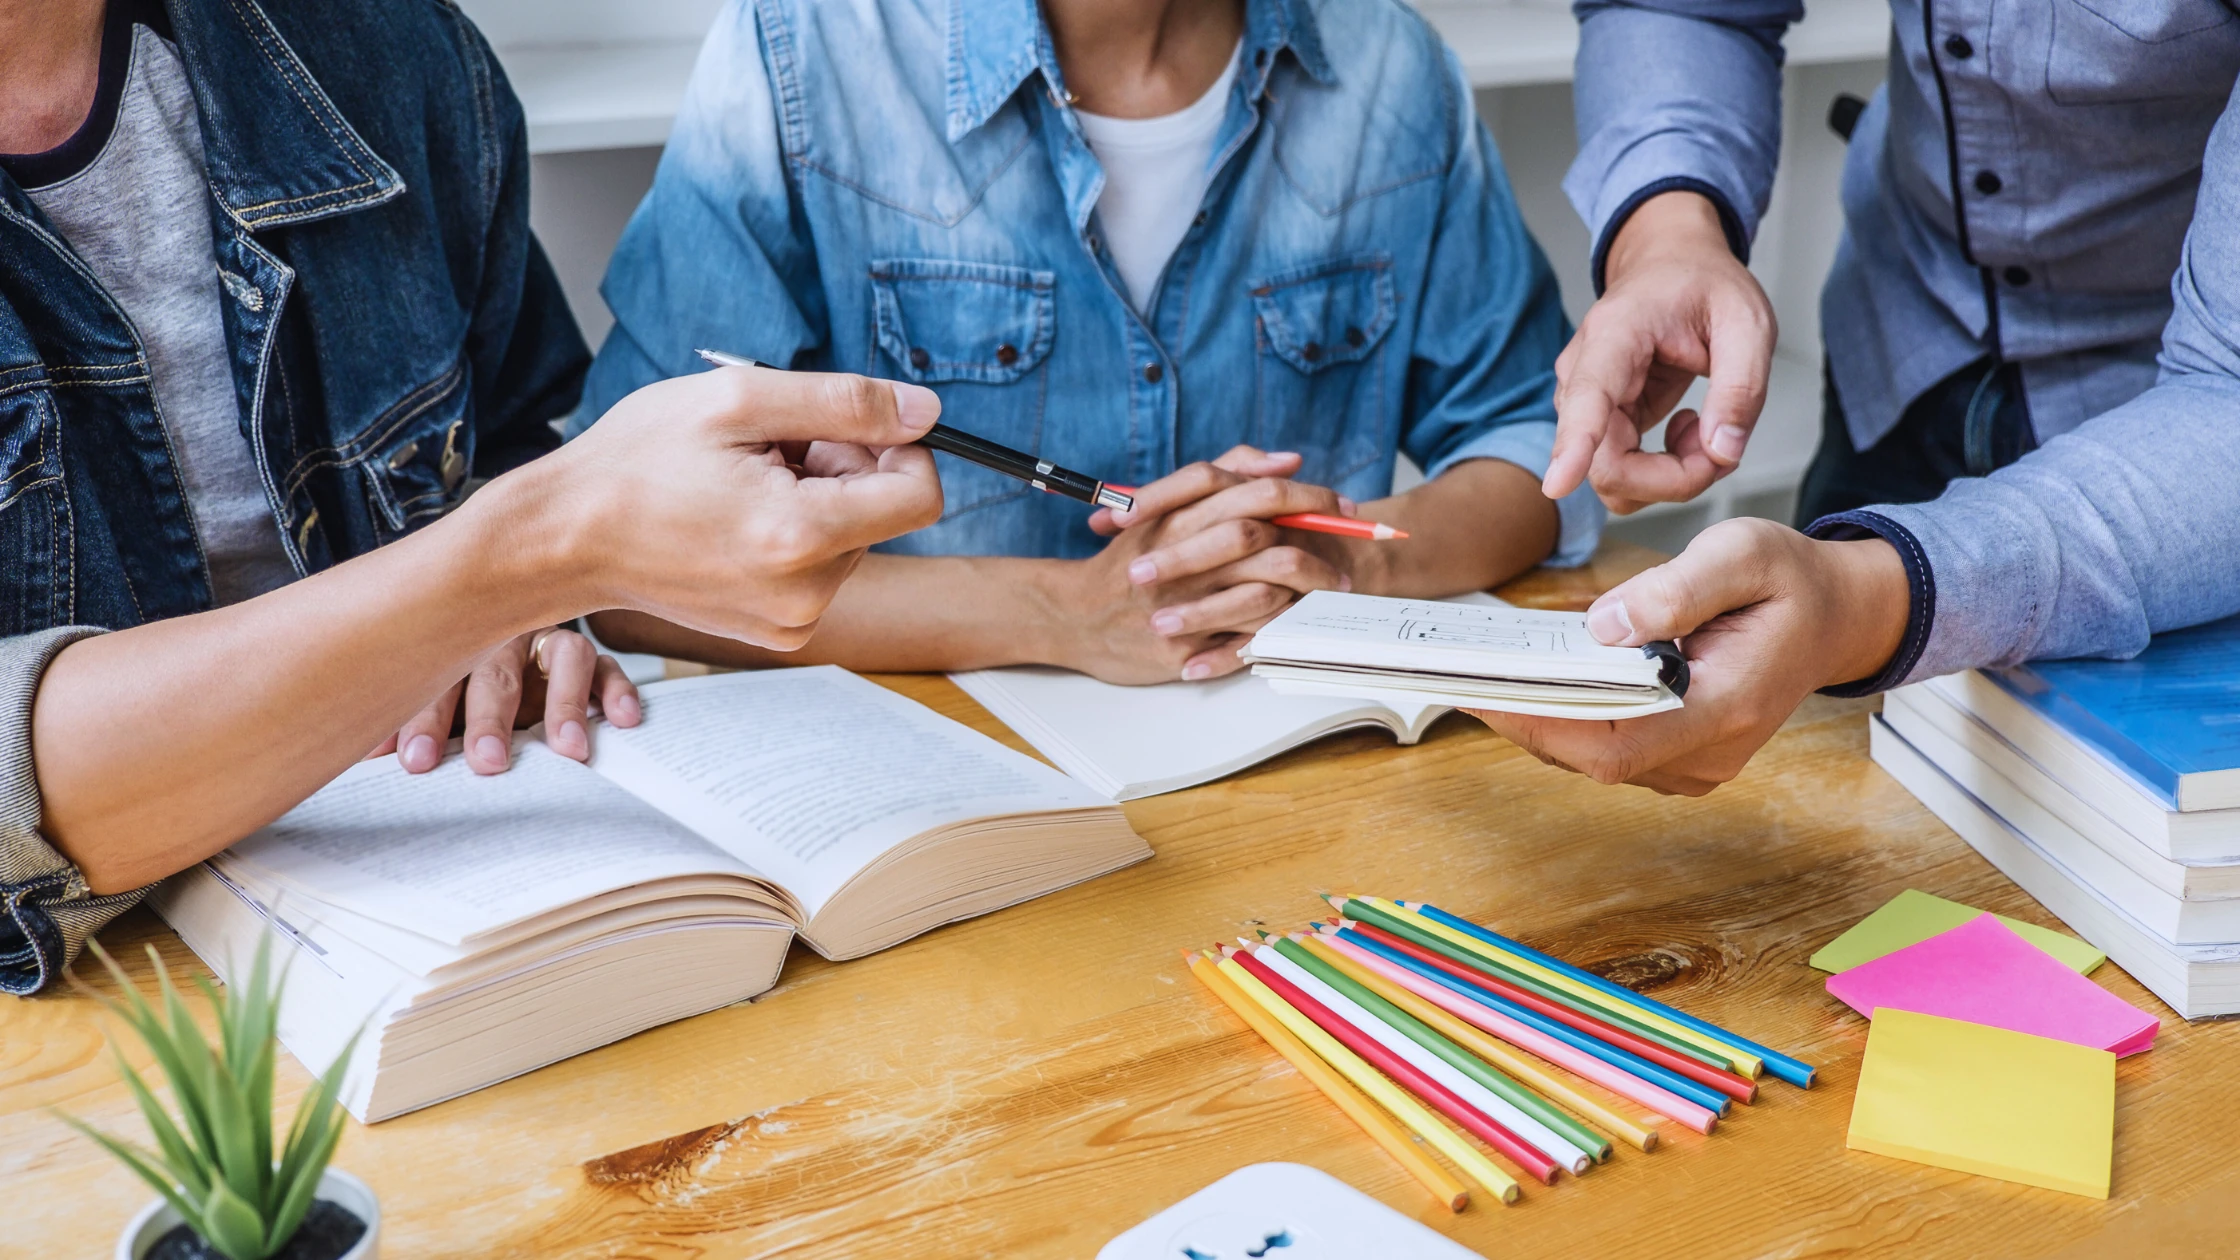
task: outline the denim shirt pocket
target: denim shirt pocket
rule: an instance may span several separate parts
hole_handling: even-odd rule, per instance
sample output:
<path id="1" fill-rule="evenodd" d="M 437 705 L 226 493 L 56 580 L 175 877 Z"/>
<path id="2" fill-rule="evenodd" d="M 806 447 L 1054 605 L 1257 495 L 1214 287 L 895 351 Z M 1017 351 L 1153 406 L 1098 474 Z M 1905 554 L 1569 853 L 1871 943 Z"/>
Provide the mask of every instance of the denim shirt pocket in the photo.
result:
<path id="1" fill-rule="evenodd" d="M 944 419 L 987 439 L 1031 453 L 1039 448 L 1047 373 L 1044 368 L 1055 334 L 1054 272 L 1003 265 L 932 259 L 877 259 L 870 264 L 876 337 L 870 373 L 927 385 L 941 396 Z M 949 457 L 937 461 L 945 497 L 945 521 L 978 507 L 1031 492 L 1018 480 Z"/>
<path id="2" fill-rule="evenodd" d="M 1391 443 L 1385 434 L 1390 418 L 1384 415 L 1385 339 L 1397 316 L 1390 256 L 1377 253 L 1310 264 L 1253 283 L 1257 347 L 1254 443 L 1264 449 L 1298 451 L 1305 459 L 1299 478 L 1329 485 L 1386 455 Z"/>
<path id="3" fill-rule="evenodd" d="M 5 389 L 8 373 L 0 372 L 0 569 L 11 577 L 0 590 L 0 637 L 23 634 L 70 622 L 74 581 L 69 506 L 64 485 L 59 412 L 50 393 L 38 384 Z"/>
<path id="4" fill-rule="evenodd" d="M 459 364 L 401 399 L 382 420 L 369 427 L 357 457 L 377 532 L 386 540 L 403 535 L 449 510 L 462 496 L 474 464 L 475 426 L 468 415 L 464 364 Z"/>
<path id="5" fill-rule="evenodd" d="M 2048 96 L 2063 106 L 2108 106 L 2191 98 L 2207 108 L 2223 104 L 2231 94 L 2236 73 L 2240 73 L 2240 30 L 2235 13 L 2220 0 L 2054 0 L 2046 80 Z"/>

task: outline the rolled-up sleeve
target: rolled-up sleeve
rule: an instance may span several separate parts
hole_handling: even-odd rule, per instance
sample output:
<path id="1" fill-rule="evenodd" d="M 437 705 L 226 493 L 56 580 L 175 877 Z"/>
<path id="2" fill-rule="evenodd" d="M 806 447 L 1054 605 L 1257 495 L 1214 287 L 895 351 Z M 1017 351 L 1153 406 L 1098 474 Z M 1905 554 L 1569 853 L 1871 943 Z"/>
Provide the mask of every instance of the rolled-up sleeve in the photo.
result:
<path id="1" fill-rule="evenodd" d="M 40 829 L 44 810 L 31 752 L 32 708 L 43 672 L 56 654 L 71 643 L 99 632 L 89 628 L 68 627 L 0 640 L 0 991 L 22 996 L 55 985 L 91 935 L 144 897 L 145 889 L 103 896 L 93 896 L 76 867 L 43 838 Z"/>
<path id="2" fill-rule="evenodd" d="M 1573 86 L 1580 149 L 1563 187 L 1590 232 L 1593 283 L 1600 293 L 1609 240 L 1637 206 L 1658 193 L 1686 188 L 1703 194 L 1717 207 L 1731 247 L 1745 261 L 1771 191 L 1780 143 L 1782 35 L 1804 13 L 1800 0 L 1576 0 L 1581 35 Z"/>
<path id="3" fill-rule="evenodd" d="M 2240 295 L 2240 107 L 2229 105 L 2208 143 L 2197 206 L 2173 288 L 2176 308 L 2166 328 L 2157 385 L 1988 477 L 1956 481 L 1933 503 L 1871 509 L 1916 541 L 1927 580 L 1917 584 L 1914 619 L 1923 647 L 1899 682 L 2034 659 L 2137 654 L 2154 633 L 2240 614 Z"/>
<path id="4" fill-rule="evenodd" d="M 1466 78 L 1450 52 L 1445 64 L 1454 157 L 1449 167 L 1412 354 L 1403 448 L 1433 479 L 1465 460 L 1491 458 L 1515 464 L 1538 477 L 1546 472 L 1555 435 L 1554 362 L 1569 334 L 1554 273 L 1522 219 L 1490 135 L 1475 115 Z M 1586 562 L 1596 548 L 1606 514 L 1588 486 L 1558 502 L 1559 537 L 1548 564 L 1571 567 Z"/>

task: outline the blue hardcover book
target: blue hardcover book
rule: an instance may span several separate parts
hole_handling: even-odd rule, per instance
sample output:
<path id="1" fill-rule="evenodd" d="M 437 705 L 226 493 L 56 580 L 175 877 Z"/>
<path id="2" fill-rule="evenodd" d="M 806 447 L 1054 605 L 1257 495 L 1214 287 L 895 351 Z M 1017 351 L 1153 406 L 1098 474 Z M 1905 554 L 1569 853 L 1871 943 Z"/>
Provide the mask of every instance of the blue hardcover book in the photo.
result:
<path id="1" fill-rule="evenodd" d="M 2240 616 L 2158 635 L 2142 653 L 2129 661 L 2079 660 L 2045 661 L 1982 674 L 2045 726 L 2086 750 L 2170 810 L 2183 812 L 2240 807 Z M 2045 765 L 2068 759 L 2043 747 L 2046 731 L 2028 729 L 2040 723 L 2001 721 L 1994 705 L 1978 709 L 1979 716 Z"/>

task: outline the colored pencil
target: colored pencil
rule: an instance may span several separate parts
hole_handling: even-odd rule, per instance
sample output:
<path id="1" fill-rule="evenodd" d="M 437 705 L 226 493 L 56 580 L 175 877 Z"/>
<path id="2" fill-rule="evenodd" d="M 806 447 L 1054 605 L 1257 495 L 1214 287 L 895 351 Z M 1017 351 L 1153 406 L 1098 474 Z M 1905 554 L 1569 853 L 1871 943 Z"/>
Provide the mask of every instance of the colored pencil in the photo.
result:
<path id="1" fill-rule="evenodd" d="M 1363 899 L 1389 914 L 1409 916 L 1413 921 L 1467 949 L 1540 980 L 1569 991 L 1628 1022 L 1648 1024 L 1669 1035 L 1677 1037 L 1713 1055 L 1728 1059 L 1735 1072 L 1753 1079 L 1763 1071 L 1762 1059 L 1712 1036 L 1685 1027 L 1658 1014 L 1581 983 L 1530 960 L 1404 908 L 1391 901 L 1374 897 Z"/>
<path id="2" fill-rule="evenodd" d="M 1238 964 L 1287 1003 L 1404 1088 L 1501 1153 L 1543 1184 L 1552 1183 L 1557 1171 L 1556 1165 L 1451 1091 L 1339 1017 L 1247 950 L 1225 950 L 1228 959 Z"/>
<path id="3" fill-rule="evenodd" d="M 1409 533 L 1384 523 L 1319 513 L 1296 513 L 1269 518 L 1277 526 L 1319 533 L 1378 541 L 1409 539 Z M 1132 496 L 1137 492 L 1135 487 L 1104 482 L 1106 488 Z"/>
<path id="4" fill-rule="evenodd" d="M 1515 1202 L 1521 1193 L 1517 1181 L 1435 1117 L 1431 1111 L 1289 1004 L 1231 957 L 1222 957 L 1215 961 L 1216 971 L 1336 1069 L 1506 1205 Z"/>
<path id="5" fill-rule="evenodd" d="M 1526 990 L 1543 1000 L 1597 1021 L 1598 1025 L 1621 1028 L 1633 1037 L 1662 1046 L 1667 1053 L 1687 1058 L 1710 1070 L 1729 1072 L 1733 1062 L 1655 1029 L 1614 1007 L 1621 1005 L 1607 1000 L 1592 1001 L 1521 971 L 1435 925 L 1403 911 L 1385 909 L 1362 897 L 1346 900 L 1344 914 L 1356 922 L 1378 928 L 1471 969 L 1472 973 L 1493 976 L 1512 988 Z"/>
<path id="6" fill-rule="evenodd" d="M 1756 1083 L 1678 1054 L 1597 1018 L 1557 1004 L 1507 982 L 1502 976 L 1452 959 L 1386 931 L 1367 921 L 1351 921 L 1342 925 L 1459 978 L 1488 989 L 1534 1011 L 1674 1071 L 1746 1103 L 1755 1101 Z"/>
<path id="7" fill-rule="evenodd" d="M 1386 1026 L 1392 1028 L 1521 1114 L 1519 1122 L 1496 1116 L 1523 1138 L 1579 1173 L 1586 1167 L 1563 1156 L 1543 1142 L 1540 1133 L 1567 1146 L 1594 1162 L 1606 1161 L 1611 1151 L 1610 1140 L 1586 1128 L 1540 1097 L 1345 972 L 1333 962 L 1326 948 L 1309 933 L 1271 941 L 1272 946 Z"/>
<path id="8" fill-rule="evenodd" d="M 1331 938 L 1362 959 L 1375 958 L 1393 969 L 1377 968 L 1421 995 L 1435 999 L 1434 992 L 1458 993 L 1463 1004 L 1447 1006 L 1450 1011 L 1515 1044 L 1701 1132 L 1711 1132 L 1711 1123 L 1728 1105 L 1725 1097 L 1539 1016 L 1477 986 L 1434 970 L 1351 932 L 1343 931 Z M 1422 980 L 1428 989 L 1401 977 Z"/>
<path id="9" fill-rule="evenodd" d="M 1293 952 L 1274 945 L 1254 951 L 1256 957 L 1338 1016 L 1488 1117 L 1558 1168 L 1580 1175 L 1594 1162 L 1589 1152 L 1532 1115 L 1510 1098 L 1425 1044 L 1393 1021 L 1407 1017 L 1387 1005 L 1387 1011 L 1372 1010 L 1331 980 L 1344 980 L 1292 942 Z M 1452 1052 L 1467 1058 L 1458 1048 Z"/>
<path id="10" fill-rule="evenodd" d="M 1231 1010 L 1452 1212 L 1461 1212 L 1470 1200 L 1467 1187 L 1437 1162 L 1392 1117 L 1383 1112 L 1266 1011 L 1251 1001 L 1205 957 L 1184 949 L 1183 956 L 1190 971 L 1216 998 Z"/>
<path id="11" fill-rule="evenodd" d="M 1625 1115 L 1585 1093 L 1498 1040 L 1341 952 L 1333 943 L 1317 935 L 1306 944 L 1355 981 L 1466 1050 L 1496 1066 L 1558 1104 L 1586 1118 L 1579 1128 L 1593 1135 L 1588 1123 L 1608 1130 L 1645 1153 L 1654 1149 L 1659 1139 L 1655 1129 Z M 1607 1142 L 1597 1159 L 1607 1158 Z"/>
<path id="12" fill-rule="evenodd" d="M 1809 1089 L 1817 1070 L 1809 1064 L 1736 1035 L 1730 1031 L 1569 964 L 1480 926 L 1423 903 L 1399 902 L 1404 907 L 1413 909 L 1427 918 L 1441 922 L 1569 976 L 1612 997 L 1661 1014 L 1674 1021 L 1710 1035 L 1761 1057 L 1768 1071 L 1789 1083 Z"/>

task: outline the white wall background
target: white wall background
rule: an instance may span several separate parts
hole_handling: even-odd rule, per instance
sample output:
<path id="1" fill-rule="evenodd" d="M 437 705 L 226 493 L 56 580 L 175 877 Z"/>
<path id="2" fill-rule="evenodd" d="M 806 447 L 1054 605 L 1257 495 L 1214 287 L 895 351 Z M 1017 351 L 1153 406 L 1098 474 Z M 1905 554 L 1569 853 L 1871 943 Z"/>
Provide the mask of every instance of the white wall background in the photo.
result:
<path id="1" fill-rule="evenodd" d="M 1883 76 L 1880 58 L 1795 66 L 1787 71 L 1782 169 L 1751 264 L 1776 306 L 1782 335 L 1771 399 L 1749 452 L 1738 471 L 1695 504 L 1658 506 L 1612 526 L 1617 536 L 1674 551 L 1703 526 L 1734 514 L 1789 518 L 1797 480 L 1818 439 L 1820 398 L 1818 292 L 1841 230 L 1837 190 L 1844 145 L 1824 123 L 1829 104 L 1840 91 L 1867 96 Z M 497 46 L 531 106 L 533 147 L 539 147 L 537 120 L 559 90 L 567 103 L 597 97 L 605 79 L 630 78 L 634 65 L 681 66 L 722 0 L 633 0 L 621 21 L 614 0 L 468 0 L 464 4 Z M 595 346 L 612 323 L 596 287 L 616 239 L 652 177 L 659 149 L 639 146 L 538 152 L 532 159 L 532 222 L 555 264 L 577 317 Z M 1548 81 L 1480 90 L 1477 104 L 1497 140 L 1524 216 L 1553 262 L 1574 321 L 1590 302 L 1587 235 L 1559 188 L 1576 146 L 1569 84 Z M 655 124 L 638 123 L 637 131 L 662 134 Z M 547 124 L 541 135 L 562 134 Z"/>

